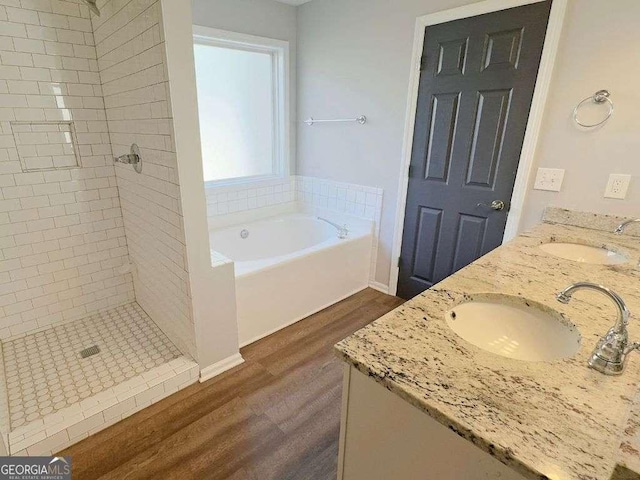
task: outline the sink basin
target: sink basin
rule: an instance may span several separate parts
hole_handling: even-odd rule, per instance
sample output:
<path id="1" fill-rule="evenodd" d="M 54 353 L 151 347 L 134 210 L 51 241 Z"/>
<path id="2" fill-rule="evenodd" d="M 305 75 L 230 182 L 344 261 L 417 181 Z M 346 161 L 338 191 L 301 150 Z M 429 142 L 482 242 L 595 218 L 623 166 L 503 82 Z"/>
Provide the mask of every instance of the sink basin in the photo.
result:
<path id="1" fill-rule="evenodd" d="M 628 262 L 628 257 L 604 247 L 598 247 L 575 243 L 552 242 L 543 244 L 539 247 L 544 251 L 554 256 L 582 263 L 608 265 L 622 264 Z"/>
<path id="2" fill-rule="evenodd" d="M 473 296 L 471 300 L 460 304 L 445 313 L 446 323 L 455 333 L 467 341 L 484 350 L 507 358 L 529 361 L 548 361 L 571 357 L 579 350 L 581 337 L 577 328 L 559 313 L 542 304 L 514 296 L 494 294 L 479 294 Z"/>

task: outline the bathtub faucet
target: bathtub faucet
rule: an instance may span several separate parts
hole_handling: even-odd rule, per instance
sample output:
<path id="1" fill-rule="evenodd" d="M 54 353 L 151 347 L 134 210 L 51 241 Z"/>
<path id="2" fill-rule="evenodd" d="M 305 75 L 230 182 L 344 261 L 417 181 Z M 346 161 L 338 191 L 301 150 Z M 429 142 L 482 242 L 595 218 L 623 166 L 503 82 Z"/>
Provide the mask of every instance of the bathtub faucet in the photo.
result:
<path id="1" fill-rule="evenodd" d="M 338 230 L 338 237 L 339 239 L 343 239 L 347 238 L 349 231 L 346 225 L 346 224 L 341 226 L 327 219 L 321 217 L 317 217 L 317 219 L 325 222 L 331 225 Z"/>

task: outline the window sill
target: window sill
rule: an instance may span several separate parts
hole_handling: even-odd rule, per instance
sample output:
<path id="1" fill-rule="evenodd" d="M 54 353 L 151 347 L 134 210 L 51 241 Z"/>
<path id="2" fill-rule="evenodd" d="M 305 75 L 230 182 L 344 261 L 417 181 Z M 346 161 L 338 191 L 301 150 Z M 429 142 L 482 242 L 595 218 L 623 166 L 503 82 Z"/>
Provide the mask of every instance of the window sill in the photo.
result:
<path id="1" fill-rule="evenodd" d="M 221 191 L 266 186 L 278 184 L 292 178 L 290 175 L 265 175 L 261 176 L 245 177 L 240 178 L 212 181 L 205 181 L 205 190 L 210 190 Z"/>

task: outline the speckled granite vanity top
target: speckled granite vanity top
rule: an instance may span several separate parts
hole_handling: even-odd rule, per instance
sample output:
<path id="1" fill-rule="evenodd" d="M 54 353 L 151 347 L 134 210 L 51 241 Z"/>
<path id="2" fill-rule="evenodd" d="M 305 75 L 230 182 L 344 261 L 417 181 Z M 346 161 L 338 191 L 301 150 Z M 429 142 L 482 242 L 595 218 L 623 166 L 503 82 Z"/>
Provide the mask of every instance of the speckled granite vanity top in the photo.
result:
<path id="1" fill-rule="evenodd" d="M 620 219 L 554 209 L 547 212 L 546 220 L 571 224 L 542 224 L 487 255 L 336 345 L 339 355 L 359 370 L 460 435 L 528 478 L 609 480 L 618 465 L 617 478 L 627 478 L 620 465 L 629 465 L 632 470 L 640 461 L 632 451 L 640 442 L 625 449 L 623 435 L 635 436 L 626 423 L 636 421 L 640 426 L 640 398 L 633 412 L 629 413 L 640 384 L 640 353 L 631 353 L 626 371 L 619 377 L 606 376 L 587 368 L 587 360 L 596 342 L 614 322 L 617 313 L 609 299 L 597 292 L 579 291 L 568 306 L 555 301 L 555 293 L 574 282 L 587 281 L 604 284 L 616 291 L 624 298 L 632 312 L 640 312 L 640 270 L 636 266 L 640 257 L 640 238 L 631 235 L 617 236 L 610 233 Z M 445 323 L 445 312 L 471 294 L 495 292 L 524 297 L 541 303 L 564 314 L 581 332 L 582 342 L 578 353 L 571 358 L 550 362 L 527 362 L 501 357 L 479 349 L 456 335 Z M 595 245 L 613 246 L 633 260 L 629 264 L 610 266 L 581 264 L 545 254 L 538 246 L 548 241 L 573 241 Z M 640 341 L 640 315 L 632 315 L 629 330 L 631 340 Z M 604 230 L 580 228 L 581 224 Z"/>
<path id="2" fill-rule="evenodd" d="M 637 395 L 630 410 L 629 418 L 626 423 L 621 438 L 618 460 L 613 478 L 615 480 L 640 480 L 640 391 Z"/>

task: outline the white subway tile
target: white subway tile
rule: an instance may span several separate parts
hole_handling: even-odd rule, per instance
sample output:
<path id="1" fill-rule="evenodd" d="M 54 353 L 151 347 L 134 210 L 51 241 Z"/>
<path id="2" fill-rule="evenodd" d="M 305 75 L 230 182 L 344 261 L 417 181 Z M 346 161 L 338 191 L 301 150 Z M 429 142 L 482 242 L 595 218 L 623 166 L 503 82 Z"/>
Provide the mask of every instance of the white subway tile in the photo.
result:
<path id="1" fill-rule="evenodd" d="M 39 19 L 42 26 L 61 28 L 65 29 L 69 29 L 70 19 L 64 15 L 49 13 L 42 12 L 38 12 Z"/>
<path id="2" fill-rule="evenodd" d="M 40 40 L 57 41 L 58 37 L 54 28 L 49 27 L 45 27 L 37 25 L 26 25 L 27 36 L 30 38 Z"/>
<path id="3" fill-rule="evenodd" d="M 44 54 L 45 52 L 44 43 L 42 40 L 19 38 L 14 38 L 13 41 L 16 53 L 17 52 L 35 53 Z"/>
<path id="4" fill-rule="evenodd" d="M 16 23 L 5 21 L 0 21 L 0 30 L 4 35 L 17 38 L 25 38 L 27 37 L 25 24 L 20 23 Z"/>
<path id="5" fill-rule="evenodd" d="M 25 80 L 50 81 L 52 77 L 50 70 L 44 68 L 26 67 L 20 67 L 20 74 L 22 79 Z"/>

